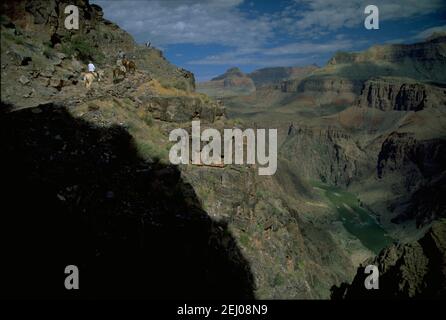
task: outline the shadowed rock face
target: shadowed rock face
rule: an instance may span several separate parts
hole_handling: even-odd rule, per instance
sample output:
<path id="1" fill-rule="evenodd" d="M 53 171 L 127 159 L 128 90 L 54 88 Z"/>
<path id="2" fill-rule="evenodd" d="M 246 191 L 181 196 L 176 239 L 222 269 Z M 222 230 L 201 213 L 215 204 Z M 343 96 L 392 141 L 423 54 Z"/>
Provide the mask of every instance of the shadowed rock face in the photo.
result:
<path id="1" fill-rule="evenodd" d="M 131 136 L 121 127 L 98 128 L 81 120 L 72 118 L 64 108 L 50 105 L 0 115 L 2 153 L 1 170 L 3 193 L 1 228 L 2 242 L 6 245 L 3 252 L 2 273 L 7 282 L 2 284 L 1 297 L 74 297 L 101 298 L 105 297 L 200 298 L 253 298 L 253 281 L 249 266 L 243 257 L 225 224 L 213 221 L 202 208 L 192 187 L 183 181 L 179 171 L 174 167 L 143 161 L 136 153 Z M 69 291 L 64 288 L 65 266 L 75 264 L 80 270 L 80 291 Z"/>
<path id="2" fill-rule="evenodd" d="M 367 107 L 376 108 L 385 111 L 391 110 L 406 111 L 417 111 L 431 107 L 438 107 L 446 103 L 446 96 L 441 88 L 436 87 L 421 83 L 414 82 L 407 79 L 392 78 L 388 79 L 384 78 L 366 81 L 358 100 L 358 105 L 362 107 Z"/>
<path id="3" fill-rule="evenodd" d="M 339 287 L 332 287 L 332 298 L 337 299 L 366 299 L 375 298 L 379 299 L 386 298 L 443 298 L 446 294 L 446 220 L 442 219 L 434 224 L 425 236 L 420 240 L 406 244 L 395 244 L 383 250 L 376 258 L 365 263 L 358 270 L 356 276 L 351 284 L 343 284 Z M 364 266 L 371 264 L 377 265 L 380 273 L 378 290 L 365 290 L 364 283 L 366 276 Z"/>
<path id="4" fill-rule="evenodd" d="M 422 141 L 418 141 L 413 135 L 406 133 L 398 133 L 394 132 L 383 142 L 381 150 L 378 155 L 377 168 L 377 177 L 382 180 L 387 182 L 393 180 L 394 188 L 400 189 L 401 194 L 407 193 L 411 195 L 408 199 L 400 200 L 390 206 L 390 209 L 397 214 L 392 220 L 395 224 L 414 219 L 416 223 L 417 227 L 423 226 L 439 218 L 444 217 L 446 210 L 446 202 L 444 197 L 445 187 L 444 181 L 446 167 L 445 151 L 446 145 L 444 139 L 433 139 Z"/>
<path id="5" fill-rule="evenodd" d="M 293 128 L 289 132 L 287 139 L 281 149 L 283 156 L 299 166 L 308 179 L 320 180 L 335 185 L 348 185 L 354 180 L 364 175 L 368 168 L 366 156 L 363 151 L 355 143 L 355 142 L 349 134 L 341 130 L 334 128 L 322 128 L 314 129 L 305 127 Z M 311 161 L 306 160 L 311 156 Z"/>

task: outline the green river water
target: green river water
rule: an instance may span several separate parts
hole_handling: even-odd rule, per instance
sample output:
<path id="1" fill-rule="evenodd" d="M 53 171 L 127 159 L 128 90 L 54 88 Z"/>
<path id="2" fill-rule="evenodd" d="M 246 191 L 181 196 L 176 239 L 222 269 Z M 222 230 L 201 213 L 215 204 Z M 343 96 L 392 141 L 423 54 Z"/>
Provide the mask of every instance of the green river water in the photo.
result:
<path id="1" fill-rule="evenodd" d="M 320 183 L 315 183 L 314 185 L 322 190 L 325 196 L 335 208 L 346 230 L 360 240 L 363 245 L 375 253 L 379 253 L 380 250 L 392 243 L 393 239 L 389 236 L 370 212 L 364 208 L 360 206 L 358 198 L 354 195 L 352 193 L 346 192 L 338 188 Z"/>

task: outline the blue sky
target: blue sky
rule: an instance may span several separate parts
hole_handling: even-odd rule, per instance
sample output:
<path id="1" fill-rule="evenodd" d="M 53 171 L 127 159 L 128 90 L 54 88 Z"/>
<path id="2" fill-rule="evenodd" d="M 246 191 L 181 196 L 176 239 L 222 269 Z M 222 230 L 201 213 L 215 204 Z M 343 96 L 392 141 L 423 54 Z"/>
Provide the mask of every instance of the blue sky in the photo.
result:
<path id="1" fill-rule="evenodd" d="M 90 0 L 91 3 L 99 4 L 103 8 L 105 18 L 111 20 L 130 33 L 140 44 L 150 40 L 154 46 L 161 48 L 169 61 L 193 72 L 199 81 L 204 81 L 222 73 L 230 67 L 238 66 L 246 73 L 259 68 L 275 66 L 302 66 L 312 64 L 324 65 L 334 52 L 339 50 L 348 51 L 357 51 L 362 50 L 374 44 L 393 43 L 411 43 L 419 41 L 434 31 L 446 31 L 446 0 L 366 0 L 285 0 L 281 1 L 251 0 Z M 364 28 L 364 8 L 370 4 L 378 5 L 380 21 L 380 30 L 368 30 Z"/>

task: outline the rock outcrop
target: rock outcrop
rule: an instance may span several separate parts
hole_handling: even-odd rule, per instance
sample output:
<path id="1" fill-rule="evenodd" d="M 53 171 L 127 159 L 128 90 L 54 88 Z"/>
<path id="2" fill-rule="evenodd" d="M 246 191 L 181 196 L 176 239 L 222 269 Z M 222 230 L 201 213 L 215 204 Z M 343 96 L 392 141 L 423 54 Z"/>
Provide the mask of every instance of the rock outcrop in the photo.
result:
<path id="1" fill-rule="evenodd" d="M 367 157 L 366 153 L 358 147 L 353 138 L 347 133 L 336 128 L 316 128 L 294 127 L 289 132 L 288 136 L 281 148 L 281 154 L 294 163 L 300 168 L 302 173 L 307 179 L 314 180 L 320 180 L 327 183 L 336 185 L 347 186 L 354 180 L 359 179 L 364 176 L 364 172 L 368 172 Z"/>
<path id="2" fill-rule="evenodd" d="M 354 104 L 359 97 L 360 105 L 374 107 L 384 110 L 419 110 L 425 107 L 440 105 L 445 103 L 444 88 L 446 81 L 446 38 L 443 34 L 419 43 L 408 45 L 390 45 L 374 46 L 369 49 L 359 53 L 339 52 L 335 54 L 325 66 L 314 71 L 307 77 L 303 79 L 285 81 L 282 85 L 283 92 L 301 92 L 319 99 L 318 105 L 328 105 L 339 104 L 339 99 L 344 104 Z"/>
<path id="3" fill-rule="evenodd" d="M 413 219 L 418 227 L 424 226 L 444 216 L 446 209 L 446 202 L 440 194 L 446 189 L 443 183 L 446 170 L 446 164 L 445 152 L 446 144 L 443 139 L 417 140 L 412 134 L 394 132 L 387 137 L 383 144 L 377 160 L 377 176 L 386 184 L 391 184 L 400 197 L 388 208 L 397 215 L 391 221 L 395 223 L 401 223 Z"/>
<path id="4" fill-rule="evenodd" d="M 414 242 L 403 244 L 395 244 L 381 251 L 379 255 L 373 259 L 366 262 L 358 269 L 357 274 L 351 284 L 344 283 L 339 287 L 332 288 L 332 299 L 390 299 L 425 298 L 444 298 L 446 294 L 446 220 L 444 219 L 433 224 L 432 228 L 419 240 Z M 373 289 L 367 290 L 364 285 L 365 278 L 369 275 L 364 273 L 365 267 L 370 264 L 377 266 L 379 271 L 379 289 Z"/>
<path id="5" fill-rule="evenodd" d="M 340 78 L 336 77 L 311 77 L 306 78 L 301 81 L 297 80 L 293 80 L 285 81 L 282 85 L 282 90 L 285 92 L 314 92 L 325 93 L 330 92 L 338 94 L 353 93 L 360 93 L 361 83 L 347 79 Z"/>
<path id="6" fill-rule="evenodd" d="M 380 79 L 369 80 L 365 83 L 358 101 L 358 105 L 362 107 L 367 107 L 376 108 L 385 111 L 391 110 L 406 111 L 418 111 L 427 108 L 444 106 L 446 103 L 446 94 L 443 88 L 433 86 L 408 79 L 388 78 L 378 78 Z"/>
<path id="7" fill-rule="evenodd" d="M 376 76 L 397 76 L 439 82 L 446 82 L 446 76 L 444 72 L 446 68 L 446 54 L 445 56 L 446 38 L 445 34 L 439 34 L 438 36 L 430 38 L 422 42 L 411 44 L 399 44 L 377 45 L 359 53 L 339 52 L 332 57 L 326 68 L 327 70 L 332 69 L 347 75 L 351 72 L 350 76 L 360 77 L 364 79 L 370 78 Z M 357 66 L 356 70 L 351 68 L 352 65 Z"/>

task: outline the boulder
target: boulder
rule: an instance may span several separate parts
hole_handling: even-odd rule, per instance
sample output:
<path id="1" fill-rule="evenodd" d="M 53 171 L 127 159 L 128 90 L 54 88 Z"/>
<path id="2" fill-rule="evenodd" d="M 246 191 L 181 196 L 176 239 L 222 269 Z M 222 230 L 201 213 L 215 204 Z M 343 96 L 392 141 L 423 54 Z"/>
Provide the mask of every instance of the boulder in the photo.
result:
<path id="1" fill-rule="evenodd" d="M 25 85 L 29 83 L 30 81 L 26 76 L 22 75 L 22 77 L 21 75 L 18 81 L 23 85 Z"/>

